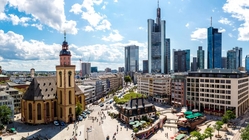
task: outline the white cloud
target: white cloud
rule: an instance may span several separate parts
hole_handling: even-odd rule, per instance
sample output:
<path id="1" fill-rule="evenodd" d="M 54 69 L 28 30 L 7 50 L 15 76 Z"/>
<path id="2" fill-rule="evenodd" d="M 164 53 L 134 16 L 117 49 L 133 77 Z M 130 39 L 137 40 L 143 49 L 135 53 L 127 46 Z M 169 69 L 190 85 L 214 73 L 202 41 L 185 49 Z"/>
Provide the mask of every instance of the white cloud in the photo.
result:
<path id="1" fill-rule="evenodd" d="M 121 35 L 120 35 L 118 30 L 113 30 L 108 36 L 104 36 L 103 35 L 102 40 L 107 41 L 115 42 L 120 41 L 122 41 L 124 37 Z"/>
<path id="2" fill-rule="evenodd" d="M 100 8 L 104 10 L 105 8 L 106 10 L 106 6 L 104 5 Z"/>
<path id="3" fill-rule="evenodd" d="M 217 31 L 222 32 L 220 33 L 227 31 L 225 29 L 221 28 Z"/>
<path id="4" fill-rule="evenodd" d="M 39 30 L 42 30 L 43 29 L 43 25 L 39 24 L 31 24 L 31 26 L 35 27 Z"/>
<path id="5" fill-rule="evenodd" d="M 230 22 L 227 18 L 223 18 L 223 17 L 217 22 L 223 23 L 221 24 L 231 25 L 231 20 Z"/>
<path id="6" fill-rule="evenodd" d="M 118 0 L 114 0 L 114 2 L 118 2 Z"/>
<path id="7" fill-rule="evenodd" d="M 142 30 L 145 29 L 141 26 L 137 28 L 140 30 Z"/>
<path id="8" fill-rule="evenodd" d="M 70 20 L 66 20 L 66 17 L 64 11 L 64 1 L 58 0 L 50 0 L 45 2 L 43 1 L 23 0 L 22 1 L 18 0 L 9 0 L 9 6 L 12 7 L 17 8 L 19 12 L 25 12 L 26 14 L 30 14 L 37 20 L 42 24 L 44 24 L 58 31 L 62 32 L 67 29 L 67 33 L 76 34 L 77 34 L 78 29 L 76 27 L 76 21 Z"/>
<path id="9" fill-rule="evenodd" d="M 107 19 L 107 16 L 98 12 L 95 11 L 94 6 L 94 5 L 98 5 L 102 4 L 103 0 L 84 0 L 82 4 L 81 5 L 77 3 L 73 5 L 70 11 L 76 14 L 82 13 L 81 18 L 87 21 L 88 21 L 89 25 L 86 26 L 91 26 L 93 30 L 88 30 L 86 31 L 103 30 L 110 30 L 111 24 Z M 107 8 L 105 6 L 109 3 L 105 2 L 104 1 L 104 6 L 103 4 L 102 9 L 103 9 Z M 90 27 L 85 27 L 88 28 Z"/>
<path id="10" fill-rule="evenodd" d="M 25 22 L 27 22 L 32 18 L 27 17 L 23 17 L 19 18 L 18 16 L 11 14 L 9 14 L 10 17 L 9 18 L 12 22 L 13 25 L 16 25 L 21 24 L 22 26 L 26 26 L 29 25 Z"/>
<path id="11" fill-rule="evenodd" d="M 232 38 L 234 36 L 230 33 L 228 33 L 228 36 Z"/>
<path id="12" fill-rule="evenodd" d="M 238 40 L 244 41 L 248 41 L 249 39 L 249 18 L 248 9 L 249 5 L 248 0 L 227 0 L 227 1 L 223 6 L 223 11 L 227 13 L 231 14 L 232 17 L 235 18 L 240 21 L 245 23 L 240 25 L 240 27 L 238 29 L 239 33 L 238 36 Z"/>
<path id="13" fill-rule="evenodd" d="M 196 30 L 192 32 L 191 36 L 191 40 L 197 40 L 206 39 L 207 37 L 207 29 L 205 28 L 196 28 Z"/>
<path id="14" fill-rule="evenodd" d="M 0 11 L 0 20 L 3 20 L 8 19 L 8 18 L 5 13 L 1 13 Z"/>
<path id="15" fill-rule="evenodd" d="M 85 26 L 85 28 L 83 30 L 88 32 L 93 31 L 95 30 L 90 26 Z"/>
<path id="16" fill-rule="evenodd" d="M 188 28 L 189 27 L 189 23 L 188 22 L 185 26 Z"/>

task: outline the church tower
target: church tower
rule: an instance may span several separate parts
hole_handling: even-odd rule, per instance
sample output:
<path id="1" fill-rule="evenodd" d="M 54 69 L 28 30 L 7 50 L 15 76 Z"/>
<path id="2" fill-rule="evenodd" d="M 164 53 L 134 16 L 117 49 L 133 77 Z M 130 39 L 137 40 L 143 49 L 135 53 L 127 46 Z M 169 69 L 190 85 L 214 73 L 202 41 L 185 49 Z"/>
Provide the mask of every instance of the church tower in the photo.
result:
<path id="1" fill-rule="evenodd" d="M 67 123 L 73 122 L 75 119 L 75 107 L 76 103 L 75 98 L 75 78 L 74 80 L 75 74 L 75 65 L 71 65 L 71 53 L 68 49 L 68 44 L 66 40 L 66 32 L 64 32 L 64 40 L 62 44 L 62 49 L 60 52 L 60 65 L 57 65 L 56 68 L 56 74 L 57 88 L 57 92 L 58 112 L 58 120 L 61 120 Z"/>

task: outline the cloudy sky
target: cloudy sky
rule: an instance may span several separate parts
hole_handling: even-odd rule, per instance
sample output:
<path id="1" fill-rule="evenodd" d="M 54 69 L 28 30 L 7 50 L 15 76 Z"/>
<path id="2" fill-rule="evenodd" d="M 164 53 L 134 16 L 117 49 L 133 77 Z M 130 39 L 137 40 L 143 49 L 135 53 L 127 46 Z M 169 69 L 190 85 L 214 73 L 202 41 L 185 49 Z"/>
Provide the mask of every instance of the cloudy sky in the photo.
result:
<path id="1" fill-rule="evenodd" d="M 91 62 L 93 66 L 98 66 L 99 71 L 108 67 L 115 69 L 124 65 L 124 46 L 136 44 L 139 48 L 140 69 L 142 69 L 142 60 L 147 59 L 147 19 L 156 19 L 157 0 L 0 0 L 0 64 L 4 70 L 29 70 L 34 67 L 37 70 L 55 70 L 55 65 L 59 64 L 59 53 L 63 39 L 63 31 L 66 30 L 69 47 L 72 53 L 72 63 L 76 65 L 76 70 L 79 70 L 79 58 L 84 62 Z M 196 56 L 196 51 L 198 46 L 202 46 L 206 52 L 207 44 L 206 40 L 207 29 L 210 25 L 210 16 L 213 20 L 212 25 L 217 28 L 222 32 L 222 55 L 226 57 L 226 52 L 236 46 L 243 48 L 243 59 L 249 52 L 249 0 L 160 0 L 161 18 L 166 20 L 166 36 L 171 39 L 171 49 L 191 49 L 191 57 Z"/>

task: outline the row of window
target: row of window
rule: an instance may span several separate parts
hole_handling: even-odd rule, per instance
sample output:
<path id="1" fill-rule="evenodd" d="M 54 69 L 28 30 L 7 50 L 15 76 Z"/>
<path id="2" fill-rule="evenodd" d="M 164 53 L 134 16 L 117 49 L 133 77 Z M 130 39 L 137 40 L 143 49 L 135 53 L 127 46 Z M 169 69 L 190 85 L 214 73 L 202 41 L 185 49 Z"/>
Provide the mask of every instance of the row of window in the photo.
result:
<path id="1" fill-rule="evenodd" d="M 212 103 L 226 104 L 231 104 L 231 101 L 218 100 L 210 99 L 200 98 L 201 101 Z"/>

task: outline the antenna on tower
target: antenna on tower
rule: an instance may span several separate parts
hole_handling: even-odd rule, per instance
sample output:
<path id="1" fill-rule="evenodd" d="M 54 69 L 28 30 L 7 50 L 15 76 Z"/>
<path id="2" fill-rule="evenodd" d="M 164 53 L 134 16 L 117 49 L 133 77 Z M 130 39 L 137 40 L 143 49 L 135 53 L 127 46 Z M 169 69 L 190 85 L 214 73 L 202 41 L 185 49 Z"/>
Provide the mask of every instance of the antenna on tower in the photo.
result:
<path id="1" fill-rule="evenodd" d="M 212 26 L 212 16 L 211 18 L 211 28 Z"/>
<path id="2" fill-rule="evenodd" d="M 158 9 L 159 7 L 159 0 L 158 0 L 157 5 L 158 3 Z"/>
<path id="3" fill-rule="evenodd" d="M 64 29 L 64 41 L 66 41 L 66 31 Z"/>

